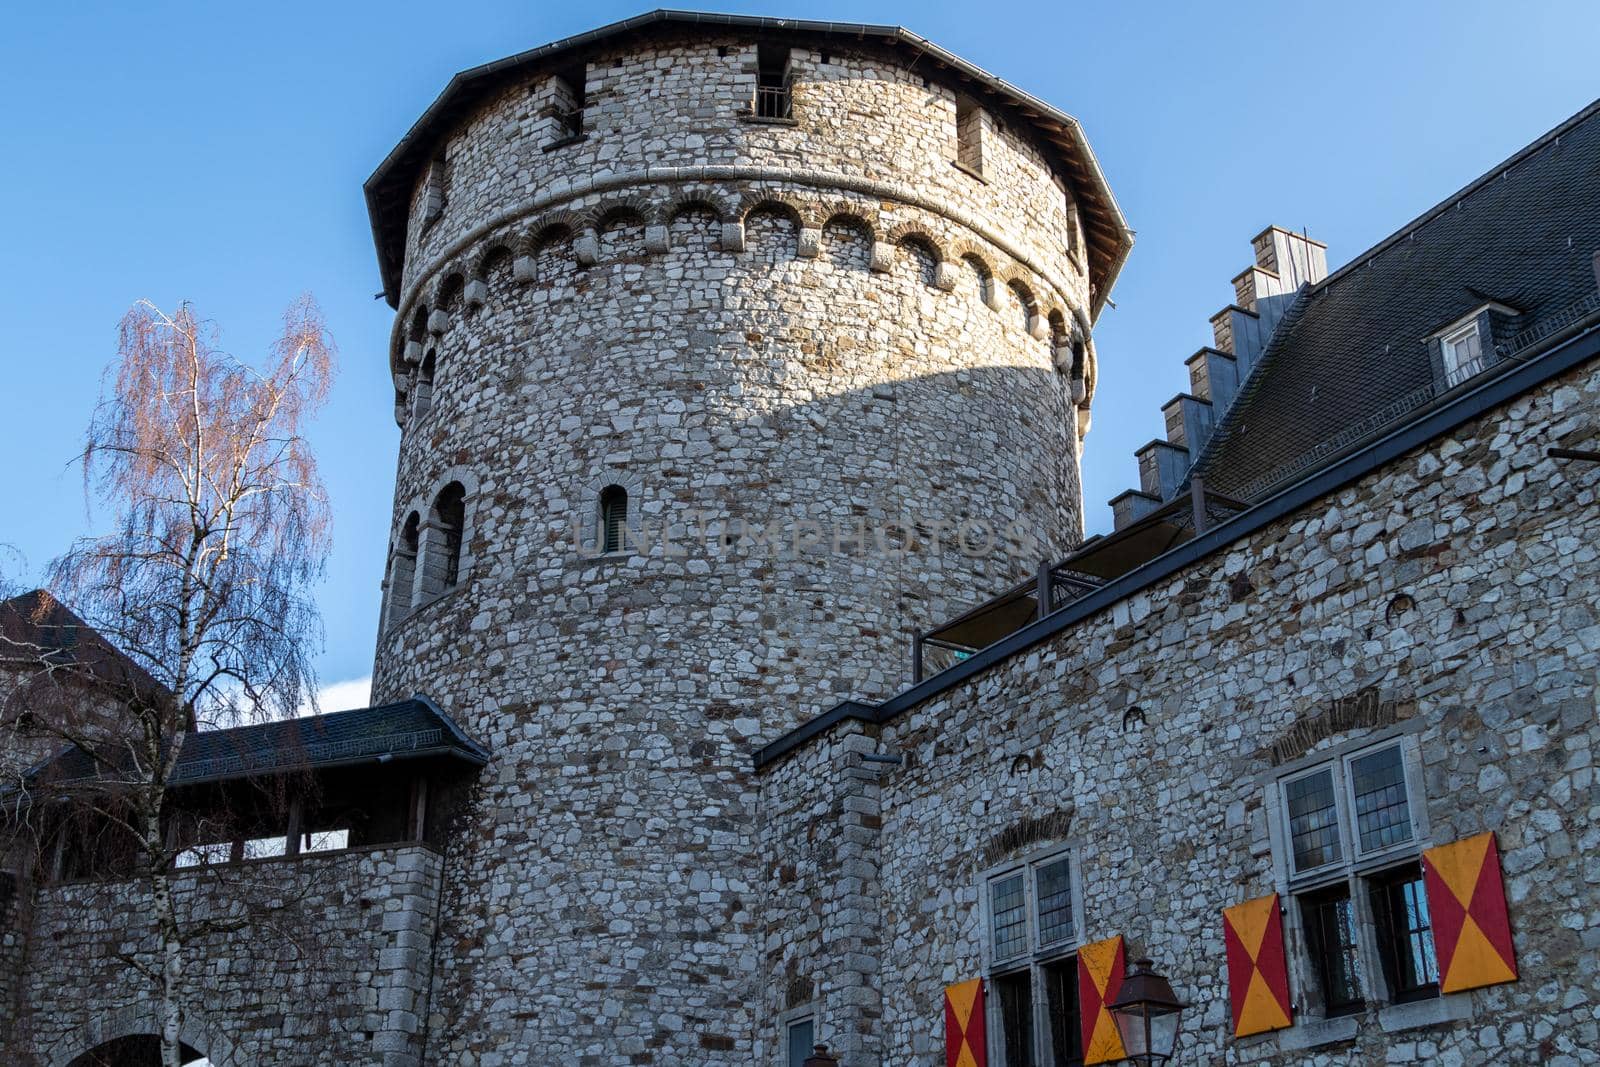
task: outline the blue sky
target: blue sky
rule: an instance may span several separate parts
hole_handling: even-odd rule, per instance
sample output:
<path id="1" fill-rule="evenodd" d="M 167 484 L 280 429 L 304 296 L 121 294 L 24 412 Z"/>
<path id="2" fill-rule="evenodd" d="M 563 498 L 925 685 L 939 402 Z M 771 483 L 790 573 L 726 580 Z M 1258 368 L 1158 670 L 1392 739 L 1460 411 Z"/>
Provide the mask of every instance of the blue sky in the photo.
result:
<path id="1" fill-rule="evenodd" d="M 10 10 L 0 44 L 0 309 L 4 314 L 0 416 L 8 462 L 0 464 L 1 540 L 22 552 L 21 578 L 36 578 L 51 556 L 93 523 L 70 464 L 113 349 L 117 319 L 139 297 L 169 307 L 186 298 L 222 327 L 226 347 L 252 357 L 270 340 L 285 304 L 307 289 L 321 301 L 342 354 L 342 377 L 314 436 L 334 504 L 335 546 L 321 600 L 328 636 L 319 671 L 327 683 L 363 678 L 370 668 L 397 443 L 385 355 L 390 313 L 383 301 L 359 185 L 455 71 L 646 10 L 636 3 L 280 3 L 270 5 L 36 4 Z M 905 25 L 1080 118 L 1139 239 L 1096 334 L 1102 375 L 1085 465 L 1090 532 L 1110 524 L 1105 501 L 1134 482 L 1133 449 L 1161 433 L 1158 406 L 1187 385 L 1182 360 L 1209 339 L 1208 317 L 1231 298 L 1230 278 L 1249 263 L 1249 238 L 1269 223 L 1306 231 L 1329 245 L 1330 265 L 1344 262 L 1596 97 L 1600 20 L 1590 3 L 1343 3 L 1337 4 L 789 3 L 785 6 L 704 5 L 721 11 Z M 360 684 L 340 688 L 327 704 L 348 707 Z"/>

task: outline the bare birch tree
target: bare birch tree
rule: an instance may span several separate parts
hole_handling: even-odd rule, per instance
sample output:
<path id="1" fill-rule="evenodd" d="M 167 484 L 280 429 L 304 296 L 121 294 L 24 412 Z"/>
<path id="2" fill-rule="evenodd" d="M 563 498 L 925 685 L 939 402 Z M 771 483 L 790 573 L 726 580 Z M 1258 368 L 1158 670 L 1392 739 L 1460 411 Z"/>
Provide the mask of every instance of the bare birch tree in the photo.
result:
<path id="1" fill-rule="evenodd" d="M 183 844 L 163 818 L 164 801 L 185 739 L 193 730 L 292 715 L 315 691 L 310 657 L 322 635 L 310 590 L 323 569 L 328 546 L 328 509 L 305 428 L 329 394 L 335 353 L 318 307 L 308 296 L 291 305 L 268 359 L 258 368 L 220 350 L 214 330 L 185 305 L 169 315 L 146 301 L 135 305 L 120 323 L 118 356 L 109 371 L 80 456 L 87 495 L 115 517 L 110 533 L 77 541 L 50 568 L 50 587 L 121 659 L 93 665 L 92 698 L 79 686 L 53 686 L 51 691 L 77 694 L 48 714 L 28 713 L 28 728 L 72 746 L 92 780 L 94 820 L 124 839 L 135 875 L 147 888 L 159 941 L 153 965 L 127 960 L 149 978 L 158 1005 L 162 1063 L 179 1067 L 186 942 L 197 936 L 175 908 L 171 873 Z M 33 649 L 46 679 L 52 671 L 52 649 Z M 103 713 L 107 695 L 119 706 L 114 724 Z"/>

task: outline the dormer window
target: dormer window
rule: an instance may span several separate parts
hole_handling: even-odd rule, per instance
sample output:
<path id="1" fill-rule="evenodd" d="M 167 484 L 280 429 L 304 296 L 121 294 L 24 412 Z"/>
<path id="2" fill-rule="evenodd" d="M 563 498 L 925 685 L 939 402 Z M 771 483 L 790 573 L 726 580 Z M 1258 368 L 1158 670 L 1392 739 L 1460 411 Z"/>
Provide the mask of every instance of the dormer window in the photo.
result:
<path id="1" fill-rule="evenodd" d="M 1483 370 L 1483 347 L 1478 322 L 1474 320 L 1441 337 L 1441 355 L 1447 385 L 1454 386 Z"/>
<path id="2" fill-rule="evenodd" d="M 1500 360 L 1493 338 L 1505 334 L 1521 314 L 1519 310 L 1503 303 L 1491 301 L 1445 325 L 1427 339 L 1435 386 L 1444 390 L 1452 389 L 1481 373 Z"/>

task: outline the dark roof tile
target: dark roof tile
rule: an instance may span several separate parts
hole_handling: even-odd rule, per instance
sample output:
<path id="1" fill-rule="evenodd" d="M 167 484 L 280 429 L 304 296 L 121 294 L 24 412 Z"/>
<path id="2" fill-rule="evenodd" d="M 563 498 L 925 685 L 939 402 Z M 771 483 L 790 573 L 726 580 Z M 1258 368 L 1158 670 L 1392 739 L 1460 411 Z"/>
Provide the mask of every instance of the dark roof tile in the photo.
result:
<path id="1" fill-rule="evenodd" d="M 1519 329 L 1557 318 L 1596 290 L 1592 257 L 1600 245 L 1600 105 L 1598 101 L 1303 293 L 1303 309 L 1280 328 L 1197 465 L 1210 490 L 1257 500 L 1292 474 L 1304 473 L 1319 463 L 1405 417 L 1407 400 L 1430 387 L 1433 375 L 1426 341 L 1441 329 L 1487 303 L 1498 301 L 1522 312 Z M 1372 417 L 1391 410 L 1394 418 Z"/>

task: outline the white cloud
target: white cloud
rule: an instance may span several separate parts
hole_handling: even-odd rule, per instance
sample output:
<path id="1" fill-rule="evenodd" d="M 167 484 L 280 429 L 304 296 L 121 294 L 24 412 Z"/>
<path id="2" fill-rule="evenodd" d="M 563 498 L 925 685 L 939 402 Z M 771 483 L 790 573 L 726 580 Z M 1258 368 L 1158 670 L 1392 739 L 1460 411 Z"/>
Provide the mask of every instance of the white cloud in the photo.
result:
<path id="1" fill-rule="evenodd" d="M 326 713 L 370 706 L 372 680 L 370 676 L 329 683 L 318 690 L 317 701 L 320 711 Z M 313 713 L 308 700 L 297 710 L 297 715 L 302 716 Z"/>

